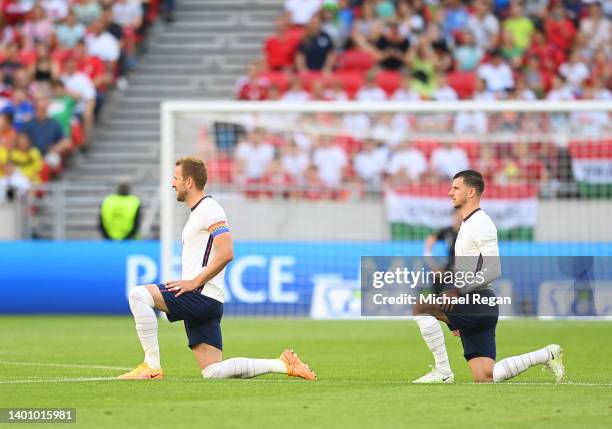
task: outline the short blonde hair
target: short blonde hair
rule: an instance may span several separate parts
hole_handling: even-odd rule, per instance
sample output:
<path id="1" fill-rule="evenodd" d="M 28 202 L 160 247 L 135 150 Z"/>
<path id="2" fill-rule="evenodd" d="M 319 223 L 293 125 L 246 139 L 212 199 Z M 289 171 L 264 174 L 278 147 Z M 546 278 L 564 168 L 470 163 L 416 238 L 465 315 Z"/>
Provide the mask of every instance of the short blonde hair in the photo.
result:
<path id="1" fill-rule="evenodd" d="M 202 191 L 207 182 L 207 170 L 206 165 L 203 159 L 197 156 L 188 156 L 180 158 L 175 162 L 175 166 L 181 166 L 182 174 L 184 178 L 190 177 L 194 182 L 197 189 Z"/>

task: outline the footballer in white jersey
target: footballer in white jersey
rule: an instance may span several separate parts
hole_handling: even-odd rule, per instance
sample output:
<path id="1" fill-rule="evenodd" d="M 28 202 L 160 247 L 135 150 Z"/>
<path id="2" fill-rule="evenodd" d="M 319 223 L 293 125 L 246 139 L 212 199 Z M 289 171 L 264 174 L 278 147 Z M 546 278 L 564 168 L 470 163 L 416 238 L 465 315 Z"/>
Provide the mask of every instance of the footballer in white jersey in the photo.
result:
<path id="1" fill-rule="evenodd" d="M 136 324 L 136 330 L 144 352 L 144 362 L 133 370 L 118 377 L 125 380 L 161 379 L 164 375 L 161 365 L 157 332 L 157 318 L 154 309 L 165 312 L 171 323 L 183 319 L 189 345 L 199 365 L 203 378 L 247 378 L 270 373 L 278 373 L 315 381 L 316 376 L 309 366 L 301 361 L 293 350 L 287 349 L 276 359 L 255 359 L 240 357 L 222 360 L 221 318 L 223 314 L 224 298 L 223 288 L 225 268 L 234 258 L 233 242 L 225 212 L 219 203 L 206 193 L 207 171 L 204 161 L 197 157 L 185 157 L 176 161 L 172 187 L 175 191 L 177 200 L 189 206 L 190 214 L 182 233 L 182 280 L 167 281 L 163 284 L 139 286 L 132 289 L 129 294 L 129 302 Z"/>
<path id="2" fill-rule="evenodd" d="M 435 365 L 431 371 L 413 382 L 418 383 L 453 383 L 454 377 L 447 354 L 443 331 L 438 320 L 446 323 L 456 336 L 461 338 L 465 357 L 475 382 L 500 382 L 514 377 L 533 365 L 542 364 L 552 371 L 558 383 L 564 378 L 563 351 L 559 345 L 551 344 L 541 349 L 518 356 L 514 356 L 496 362 L 496 345 L 495 334 L 499 311 L 496 296 L 490 284 L 501 275 L 501 268 L 496 227 L 492 220 L 480 207 L 480 200 L 485 188 L 483 176 L 474 170 L 466 170 L 455 174 L 449 193 L 453 206 L 463 218 L 455 244 L 454 286 L 444 292 L 436 303 L 418 303 L 413 306 L 413 314 L 425 343 L 433 354 Z M 465 273 L 480 274 L 467 281 L 457 282 L 459 273 L 463 279 Z"/>

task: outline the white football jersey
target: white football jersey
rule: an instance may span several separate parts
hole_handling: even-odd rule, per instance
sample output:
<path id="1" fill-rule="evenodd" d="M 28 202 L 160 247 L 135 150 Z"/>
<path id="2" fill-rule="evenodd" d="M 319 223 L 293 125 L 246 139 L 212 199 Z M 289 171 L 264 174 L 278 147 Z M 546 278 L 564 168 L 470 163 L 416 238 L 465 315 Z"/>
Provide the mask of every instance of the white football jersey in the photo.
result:
<path id="1" fill-rule="evenodd" d="M 215 237 L 225 232 L 229 232 L 225 212 L 218 202 L 208 194 L 193 207 L 182 232 L 182 279 L 191 280 L 197 276 L 214 256 L 214 249 L 213 242 Z M 224 303 L 224 294 L 223 289 L 225 268 L 204 285 L 201 290 L 202 294 Z"/>
<path id="2" fill-rule="evenodd" d="M 480 271 L 484 273 L 484 282 L 476 284 L 468 284 L 461 288 L 461 293 L 465 294 L 488 287 L 490 283 L 501 275 L 501 266 L 499 258 L 499 250 L 496 226 L 488 215 L 482 210 L 478 208 L 468 215 L 461 224 L 455 244 L 455 270 L 460 271 L 469 272 Z"/>

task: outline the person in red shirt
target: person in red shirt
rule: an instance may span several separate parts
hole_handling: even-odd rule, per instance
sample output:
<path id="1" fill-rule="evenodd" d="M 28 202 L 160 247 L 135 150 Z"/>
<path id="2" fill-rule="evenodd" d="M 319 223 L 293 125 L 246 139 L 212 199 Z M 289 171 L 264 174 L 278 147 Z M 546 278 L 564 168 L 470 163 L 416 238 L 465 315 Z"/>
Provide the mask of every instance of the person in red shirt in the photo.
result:
<path id="1" fill-rule="evenodd" d="M 255 64 L 248 65 L 247 75 L 240 78 L 239 79 L 236 84 L 236 98 L 239 100 L 247 100 L 251 101 L 264 100 L 267 98 L 267 92 L 270 84 L 267 78 L 259 76 L 259 67 Z"/>
<path id="2" fill-rule="evenodd" d="M 573 23 L 566 15 L 566 10 L 561 2 L 562 1 L 557 1 L 551 5 L 550 11 L 544 24 L 545 32 L 549 43 L 566 53 L 573 45 L 576 34 L 576 29 Z"/>
<path id="3" fill-rule="evenodd" d="M 281 71 L 292 66 L 294 53 L 296 48 L 290 37 L 288 32 L 289 26 L 289 21 L 286 15 L 281 15 L 276 21 L 276 31 L 274 34 L 267 38 L 264 44 L 264 53 L 266 60 L 269 69 L 275 71 Z"/>

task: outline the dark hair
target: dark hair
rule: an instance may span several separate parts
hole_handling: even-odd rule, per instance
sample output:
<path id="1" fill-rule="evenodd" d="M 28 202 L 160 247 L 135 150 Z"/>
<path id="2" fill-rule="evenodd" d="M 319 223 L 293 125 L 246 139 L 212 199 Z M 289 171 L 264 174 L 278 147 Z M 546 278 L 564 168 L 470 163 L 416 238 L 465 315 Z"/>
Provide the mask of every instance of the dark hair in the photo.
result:
<path id="1" fill-rule="evenodd" d="M 485 186 L 484 179 L 481 173 L 474 170 L 464 170 L 457 173 L 453 178 L 454 179 L 462 178 L 464 183 L 469 187 L 475 188 L 479 196 L 483 193 Z"/>

